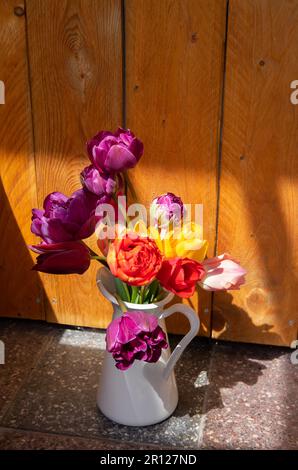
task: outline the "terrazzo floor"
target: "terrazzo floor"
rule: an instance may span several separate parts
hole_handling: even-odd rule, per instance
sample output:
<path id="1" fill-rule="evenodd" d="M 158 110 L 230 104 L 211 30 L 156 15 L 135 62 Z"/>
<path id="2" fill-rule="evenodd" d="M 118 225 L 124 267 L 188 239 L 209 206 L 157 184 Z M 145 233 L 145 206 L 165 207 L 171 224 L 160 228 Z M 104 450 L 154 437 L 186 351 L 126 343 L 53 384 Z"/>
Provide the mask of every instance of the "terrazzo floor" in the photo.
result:
<path id="1" fill-rule="evenodd" d="M 233 343 L 219 343 L 200 338 L 193 341 L 176 366 L 176 374 L 180 397 L 179 405 L 171 418 L 157 425 L 140 428 L 121 426 L 110 421 L 102 415 L 96 406 L 95 398 L 105 345 L 104 331 L 57 326 L 39 322 L 0 319 L 0 338 L 5 344 L 5 365 L 0 365 L 0 449 L 102 449 L 106 450 L 131 449 L 298 449 L 298 403 L 297 399 L 298 367 L 290 362 L 290 349 Z M 172 336 L 172 347 L 179 338 Z"/>

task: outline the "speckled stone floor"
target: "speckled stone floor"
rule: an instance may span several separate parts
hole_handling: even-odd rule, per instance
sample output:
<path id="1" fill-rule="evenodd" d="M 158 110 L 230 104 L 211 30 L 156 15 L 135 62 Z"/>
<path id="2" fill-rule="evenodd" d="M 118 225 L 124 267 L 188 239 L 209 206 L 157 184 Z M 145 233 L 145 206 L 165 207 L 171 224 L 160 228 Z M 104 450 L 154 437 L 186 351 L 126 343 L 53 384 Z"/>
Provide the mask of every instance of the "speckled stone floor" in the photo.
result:
<path id="1" fill-rule="evenodd" d="M 140 428 L 132 428 L 115 424 L 103 416 L 96 407 L 95 399 L 104 351 L 104 332 L 98 330 L 67 328 L 37 322 L 0 319 L 0 339 L 5 343 L 6 355 L 5 365 L 0 365 L 0 449 L 180 449 L 298 449 L 298 403 L 297 399 L 298 367 L 290 362 L 290 349 L 231 343 L 218 343 L 198 338 L 189 346 L 176 367 L 176 374 L 180 397 L 179 404 L 173 416 L 161 424 Z M 178 338 L 172 337 L 170 342 L 175 343 Z"/>

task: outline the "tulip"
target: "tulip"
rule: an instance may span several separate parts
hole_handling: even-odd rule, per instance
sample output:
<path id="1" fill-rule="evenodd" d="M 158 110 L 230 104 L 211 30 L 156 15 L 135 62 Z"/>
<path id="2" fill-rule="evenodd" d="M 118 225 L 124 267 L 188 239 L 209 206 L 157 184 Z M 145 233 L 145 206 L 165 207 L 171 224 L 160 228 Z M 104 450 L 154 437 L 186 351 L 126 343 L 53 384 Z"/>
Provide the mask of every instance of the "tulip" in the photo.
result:
<path id="1" fill-rule="evenodd" d="M 228 254 L 222 254 L 222 255 L 205 260 L 202 264 L 205 271 L 205 275 L 199 284 L 204 289 L 209 291 L 228 290 L 238 290 L 245 282 L 246 270 L 242 267 Z"/>
<path id="2" fill-rule="evenodd" d="M 111 195 L 123 190 L 123 181 L 120 174 L 115 176 L 100 173 L 94 165 L 90 165 L 84 169 L 81 173 L 81 182 L 84 187 L 89 191 L 99 196 L 107 195 Z"/>
<path id="3" fill-rule="evenodd" d="M 95 209 L 100 202 L 107 202 L 109 199 L 106 195 L 101 198 L 83 189 L 80 189 L 72 194 L 69 198 L 63 194 L 58 192 L 54 192 L 48 195 L 44 202 L 44 210 L 32 209 L 32 219 L 31 230 L 35 235 L 39 236 L 47 243 L 52 243 L 75 240 L 80 240 L 88 237 L 94 232 L 96 223 Z"/>
<path id="4" fill-rule="evenodd" d="M 124 282 L 134 286 L 141 286 L 149 284 L 153 281 L 162 264 L 163 258 L 154 240 L 144 237 L 140 237 L 136 235 L 127 234 L 127 235 L 121 238 L 116 238 L 109 246 L 107 261 L 112 274 Z"/>
<path id="5" fill-rule="evenodd" d="M 106 340 L 107 350 L 111 353 L 116 362 L 116 367 L 121 370 L 125 370 L 132 366 L 135 360 L 140 360 L 151 363 L 157 362 L 160 357 L 163 348 L 167 348 L 168 346 L 165 333 L 158 324 L 158 319 L 154 315 L 150 315 L 142 311 L 136 311 L 130 312 L 126 312 L 121 316 L 111 322 L 107 329 Z"/>
<path id="6" fill-rule="evenodd" d="M 162 238 L 161 235 L 156 227 L 149 227 L 148 230 L 142 221 L 138 221 L 134 228 L 136 232 L 143 236 L 148 236 L 154 240 L 164 257 L 168 259 L 177 257 L 193 259 L 198 262 L 201 262 L 205 259 L 208 247 L 208 242 L 202 238 L 202 227 L 194 223 L 183 224 L 181 229 L 169 230 L 166 235 Z"/>
<path id="7" fill-rule="evenodd" d="M 171 222 L 175 223 L 179 223 L 183 218 L 184 212 L 185 214 L 185 209 L 181 198 L 170 192 L 168 192 L 154 199 L 151 204 L 151 210 L 153 211 L 154 219 L 154 224 L 157 228 L 160 224 L 161 227 L 165 226 L 167 227 Z"/>
<path id="8" fill-rule="evenodd" d="M 71 242 L 66 242 L 50 244 L 30 245 L 30 249 L 38 254 L 37 259 L 37 264 L 31 269 L 38 271 L 53 274 L 82 274 L 89 268 L 90 262 L 90 254 L 89 250 L 82 242 L 76 241 L 69 241 Z"/>
<path id="9" fill-rule="evenodd" d="M 100 132 L 87 142 L 87 150 L 92 164 L 98 169 L 100 173 L 111 173 L 122 172 L 133 167 L 137 164 L 143 153 L 143 143 L 138 139 L 134 135 L 131 131 L 118 128 L 115 133 L 104 131 Z"/>
<path id="10" fill-rule="evenodd" d="M 89 191 L 97 195 L 110 194 L 114 194 L 117 184 L 115 180 L 112 176 L 108 175 L 101 174 L 94 165 L 90 165 L 84 169 L 81 173 L 81 182 L 84 187 Z"/>
<path id="11" fill-rule="evenodd" d="M 205 273 L 204 269 L 201 263 L 187 258 L 173 258 L 164 260 L 160 270 L 156 276 L 162 286 L 167 290 L 182 298 L 186 298 L 190 297 L 194 294 L 197 283 L 202 279 Z"/>

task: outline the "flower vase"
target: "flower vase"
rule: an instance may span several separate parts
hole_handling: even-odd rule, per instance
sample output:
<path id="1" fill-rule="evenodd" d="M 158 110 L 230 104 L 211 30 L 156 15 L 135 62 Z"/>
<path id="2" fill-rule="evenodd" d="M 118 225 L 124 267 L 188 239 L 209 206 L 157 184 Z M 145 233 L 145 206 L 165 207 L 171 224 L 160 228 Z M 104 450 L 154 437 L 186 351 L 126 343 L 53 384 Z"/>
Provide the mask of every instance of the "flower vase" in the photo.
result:
<path id="1" fill-rule="evenodd" d="M 171 354 L 170 348 L 164 349 L 157 363 L 152 363 L 136 360 L 130 368 L 124 371 L 117 369 L 112 354 L 107 351 L 105 353 L 97 397 L 97 404 L 102 413 L 111 420 L 117 423 L 130 426 L 143 426 L 155 424 L 168 418 L 174 411 L 178 403 L 178 393 L 174 370 L 174 366 L 186 347 L 197 334 L 200 326 L 200 321 L 195 311 L 189 307 L 180 303 L 164 308 L 175 296 L 169 292 L 164 299 L 152 304 L 135 304 L 124 302 L 128 311 L 141 310 L 151 315 L 157 316 L 160 326 L 167 335 L 165 318 L 176 312 L 184 314 L 188 318 L 190 325 L 190 330 L 182 339 Z M 100 291 L 113 305 L 113 320 L 123 314 L 115 296 L 116 289 L 114 278 L 110 271 L 106 268 L 101 268 L 97 274 L 97 284 Z"/>

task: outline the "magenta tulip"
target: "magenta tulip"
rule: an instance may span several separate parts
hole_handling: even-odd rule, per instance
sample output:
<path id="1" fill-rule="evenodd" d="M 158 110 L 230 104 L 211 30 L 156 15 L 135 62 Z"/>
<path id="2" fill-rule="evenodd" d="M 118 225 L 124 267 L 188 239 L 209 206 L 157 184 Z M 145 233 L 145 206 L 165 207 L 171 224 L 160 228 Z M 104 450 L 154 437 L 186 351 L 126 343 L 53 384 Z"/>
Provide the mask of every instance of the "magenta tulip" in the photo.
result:
<path id="1" fill-rule="evenodd" d="M 202 262 L 203 267 L 205 271 L 205 275 L 202 279 L 199 284 L 202 288 L 209 291 L 228 290 L 235 290 L 245 283 L 246 270 L 242 267 L 228 254 L 225 254 L 208 259 Z"/>
<path id="2" fill-rule="evenodd" d="M 104 131 L 100 132 L 87 142 L 87 150 L 91 161 L 98 170 L 102 173 L 112 173 L 121 172 L 134 167 L 137 164 L 143 153 L 143 143 L 138 139 L 134 135 L 131 131 L 118 128 L 115 133 Z"/>
<path id="3" fill-rule="evenodd" d="M 125 370 L 132 366 L 135 360 L 140 360 L 152 363 L 157 362 L 160 357 L 163 348 L 167 348 L 168 346 L 165 333 L 158 324 L 158 319 L 154 316 L 138 310 L 131 312 L 125 312 L 121 317 L 117 318 L 111 322 L 107 329 L 106 339 L 107 349 L 113 356 L 116 362 L 116 367 L 121 370 Z"/>
<path id="4" fill-rule="evenodd" d="M 53 243 L 67 241 L 80 240 L 89 237 L 95 230 L 97 220 L 95 214 L 96 207 L 101 202 L 108 202 L 109 198 L 105 195 L 101 199 L 97 196 L 83 189 L 80 189 L 72 194 L 69 198 L 63 194 L 58 192 L 53 192 L 46 197 L 43 210 L 35 209 L 32 210 L 32 218 L 31 231 L 36 235 L 40 237 L 47 243 Z"/>
<path id="5" fill-rule="evenodd" d="M 154 199 L 151 206 L 153 211 L 154 217 L 154 225 L 158 226 L 157 225 L 161 226 L 166 225 L 170 222 L 178 222 L 183 219 L 183 215 L 185 214 L 185 209 L 182 201 L 180 197 L 170 192 L 168 192 Z"/>
<path id="6" fill-rule="evenodd" d="M 81 242 L 77 241 L 49 244 L 31 245 L 30 249 L 38 254 L 36 261 L 38 262 L 32 269 L 38 271 L 53 274 L 82 274 L 89 268 L 90 262 L 90 256 L 89 249 Z"/>
<path id="7" fill-rule="evenodd" d="M 100 173 L 94 165 L 90 165 L 84 169 L 81 173 L 81 182 L 84 187 L 89 191 L 99 196 L 110 195 L 115 194 L 119 191 L 123 191 L 123 181 L 120 174 L 114 176 L 106 174 Z"/>

